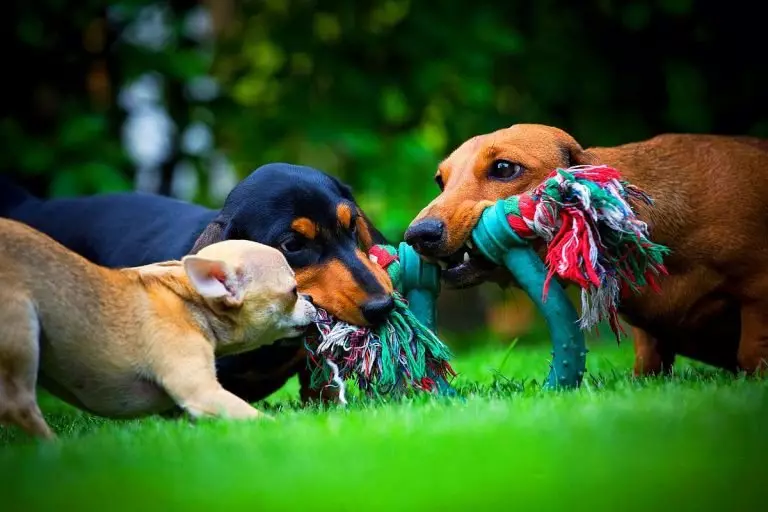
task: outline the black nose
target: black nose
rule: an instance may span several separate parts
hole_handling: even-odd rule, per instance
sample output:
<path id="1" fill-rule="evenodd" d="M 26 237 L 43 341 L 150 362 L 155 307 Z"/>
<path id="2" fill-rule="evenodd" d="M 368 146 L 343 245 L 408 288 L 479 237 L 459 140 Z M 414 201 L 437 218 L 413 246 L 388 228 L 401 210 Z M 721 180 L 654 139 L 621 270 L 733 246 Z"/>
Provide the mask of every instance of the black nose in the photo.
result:
<path id="1" fill-rule="evenodd" d="M 375 324 L 382 322 L 393 309 L 394 307 L 394 299 L 388 295 L 381 295 L 370 299 L 364 303 L 361 309 L 363 315 L 368 322 Z"/>
<path id="2" fill-rule="evenodd" d="M 405 234 L 405 241 L 419 252 L 429 255 L 433 254 L 438 251 L 444 241 L 445 231 L 443 222 L 437 219 L 432 218 L 428 218 L 416 222 L 410 225 Z"/>
<path id="3" fill-rule="evenodd" d="M 302 298 L 311 304 L 314 305 L 313 299 L 311 295 L 305 294 L 301 294 Z"/>

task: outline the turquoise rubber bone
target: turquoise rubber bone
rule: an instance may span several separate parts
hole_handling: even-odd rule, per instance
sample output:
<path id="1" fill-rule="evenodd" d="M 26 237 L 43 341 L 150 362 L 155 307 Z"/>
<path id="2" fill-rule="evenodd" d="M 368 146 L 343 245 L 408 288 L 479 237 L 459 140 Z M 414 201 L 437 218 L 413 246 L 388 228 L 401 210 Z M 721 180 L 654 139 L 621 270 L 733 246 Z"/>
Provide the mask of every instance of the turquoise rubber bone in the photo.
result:
<path id="1" fill-rule="evenodd" d="M 398 257 L 400 264 L 400 274 L 397 283 L 398 291 L 405 296 L 409 308 L 413 314 L 422 324 L 433 332 L 437 333 L 436 316 L 436 305 L 437 297 L 440 291 L 440 272 L 439 267 L 423 260 L 410 245 L 402 241 L 398 247 Z M 437 384 L 442 393 L 448 396 L 456 396 L 456 391 L 445 381 L 440 379 Z"/>
<path id="2" fill-rule="evenodd" d="M 436 302 L 440 289 L 440 270 L 436 265 L 425 262 L 409 244 L 401 242 L 398 248 L 398 256 L 401 266 L 399 283 L 399 290 L 405 297 L 413 314 L 425 326 L 433 332 L 437 332 L 436 317 Z"/>
<path id="3" fill-rule="evenodd" d="M 550 282 L 546 302 L 543 297 L 544 285 L 547 274 L 547 269 L 539 256 L 528 243 L 517 235 L 509 224 L 504 208 L 504 201 L 502 200 L 485 209 L 477 225 L 472 232 L 471 237 L 476 247 L 486 258 L 495 263 L 506 267 L 520 286 L 532 300 L 544 317 L 549 330 L 553 348 L 551 369 L 544 387 L 553 389 L 578 387 L 582 380 L 586 366 L 586 350 L 583 334 L 578 324 L 578 316 L 574 307 L 561 286 L 554 279 Z"/>

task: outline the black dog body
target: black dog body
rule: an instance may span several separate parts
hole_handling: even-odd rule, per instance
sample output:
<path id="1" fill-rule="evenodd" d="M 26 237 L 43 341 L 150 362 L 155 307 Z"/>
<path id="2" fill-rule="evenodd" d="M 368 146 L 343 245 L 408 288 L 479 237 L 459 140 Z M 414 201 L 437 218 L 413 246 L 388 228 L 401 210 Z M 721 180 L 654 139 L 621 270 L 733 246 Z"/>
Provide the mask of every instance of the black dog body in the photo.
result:
<path id="1" fill-rule="evenodd" d="M 139 266 L 160 261 L 177 259 L 189 253 L 199 235 L 219 212 L 159 195 L 140 193 L 108 194 L 90 197 L 39 200 L 12 184 L 0 183 L 0 187 L 6 187 L 0 194 L 0 216 L 20 221 L 46 234 L 69 249 L 98 264 L 114 268 Z"/>
<path id="2" fill-rule="evenodd" d="M 361 324 L 377 320 L 391 309 L 391 284 L 385 272 L 369 261 L 365 254 L 372 244 L 386 242 L 357 206 L 349 188 L 334 178 L 313 168 L 277 163 L 262 166 L 238 184 L 230 193 L 220 211 L 153 194 L 125 193 L 66 199 L 40 200 L 0 178 L 0 216 L 24 222 L 95 263 L 109 267 L 131 267 L 180 258 L 213 243 L 228 239 L 248 239 L 274 247 L 281 251 L 295 271 L 300 292 L 311 295 L 316 305 L 349 322 Z M 301 341 L 287 339 L 254 352 L 223 358 L 217 361 L 218 375 L 224 387 L 249 401 L 260 400 L 278 389 L 293 375 L 299 372 L 304 398 L 314 396 L 305 388 L 309 383 Z"/>

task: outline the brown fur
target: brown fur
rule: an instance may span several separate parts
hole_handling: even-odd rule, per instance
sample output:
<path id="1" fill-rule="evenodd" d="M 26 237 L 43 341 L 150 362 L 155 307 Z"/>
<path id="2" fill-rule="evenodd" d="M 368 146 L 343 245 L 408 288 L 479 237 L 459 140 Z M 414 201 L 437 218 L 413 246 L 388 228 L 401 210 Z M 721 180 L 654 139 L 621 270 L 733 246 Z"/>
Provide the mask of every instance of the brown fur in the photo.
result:
<path id="1" fill-rule="evenodd" d="M 623 301 L 622 309 L 625 319 L 634 327 L 637 375 L 669 370 L 676 353 L 722 367 L 755 372 L 768 360 L 768 141 L 747 137 L 675 134 L 660 135 L 649 140 L 615 147 L 584 149 L 563 130 L 546 126 L 521 124 L 467 140 L 439 165 L 438 173 L 445 185 L 444 191 L 415 219 L 436 218 L 444 221 L 448 233 L 442 246 L 429 256 L 445 257 L 457 251 L 463 245 L 486 203 L 526 191 L 539 183 L 554 169 L 584 164 L 605 164 L 617 168 L 627 180 L 647 191 L 654 200 L 654 206 L 636 205 L 640 217 L 648 223 L 653 241 L 670 246 L 672 252 L 666 261 L 670 275 L 661 280 L 662 295 L 647 291 Z M 488 177 L 488 168 L 499 158 L 523 165 L 520 177 L 504 182 Z"/>
<path id="2" fill-rule="evenodd" d="M 375 245 L 372 233 L 366 220 L 361 211 L 358 209 L 358 215 L 356 219 L 356 226 L 359 240 L 363 250 L 368 251 Z M 383 283 L 389 282 L 388 278 L 379 280 Z"/>
<path id="3" fill-rule="evenodd" d="M 316 304 L 322 304 L 324 308 L 330 311 L 347 311 L 344 320 L 359 326 L 368 324 L 357 305 L 363 303 L 367 297 L 365 293 L 355 281 L 350 272 L 344 264 L 338 260 L 334 259 L 326 263 L 296 270 L 296 279 L 301 285 L 302 292 L 310 295 Z M 358 257 L 361 263 L 369 268 L 374 274 L 381 277 L 380 282 L 384 288 L 385 293 L 392 294 L 392 285 L 383 269 L 369 260 L 362 251 L 358 251 Z"/>
<path id="4" fill-rule="evenodd" d="M 317 227 L 313 221 L 305 217 L 301 217 L 294 220 L 291 224 L 291 228 L 298 233 L 310 240 L 314 240 L 317 234 Z"/>
<path id="5" fill-rule="evenodd" d="M 342 228 L 347 229 L 350 227 L 352 215 L 352 211 L 349 205 L 345 203 L 342 203 L 337 206 L 336 213 L 339 224 Z"/>
<path id="6" fill-rule="evenodd" d="M 35 385 L 39 375 L 40 383 L 66 401 L 97 414 L 112 417 L 134 417 L 168 410 L 176 403 L 194 417 L 213 415 L 235 418 L 255 418 L 263 415 L 243 400 L 223 389 L 216 379 L 213 357 L 251 350 L 284 337 L 295 336 L 311 322 L 314 308 L 297 294 L 293 272 L 279 251 L 253 242 L 234 240 L 212 245 L 179 262 L 168 262 L 117 271 L 96 266 L 40 233 L 20 223 L 2 219 L 0 227 L 0 421 L 18 424 L 30 433 L 44 437 L 53 437 L 36 403 Z"/>

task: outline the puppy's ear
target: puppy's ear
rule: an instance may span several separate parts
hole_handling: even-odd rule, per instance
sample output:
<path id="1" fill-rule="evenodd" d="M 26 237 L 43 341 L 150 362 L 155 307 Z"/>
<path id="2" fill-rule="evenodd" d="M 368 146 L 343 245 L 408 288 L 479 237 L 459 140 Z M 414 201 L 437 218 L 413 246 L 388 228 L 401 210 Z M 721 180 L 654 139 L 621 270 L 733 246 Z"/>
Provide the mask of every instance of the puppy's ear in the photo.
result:
<path id="1" fill-rule="evenodd" d="M 185 256 L 182 260 L 186 273 L 196 291 L 204 298 L 219 302 L 228 307 L 237 307 L 241 305 L 243 300 L 243 291 L 238 282 L 236 274 L 230 266 L 224 261 L 210 259 L 197 256 Z"/>
<path id="2" fill-rule="evenodd" d="M 207 225 L 203 231 L 198 237 L 189 253 L 191 254 L 195 254 L 205 247 L 228 239 L 230 238 L 231 224 L 217 217 L 217 218 Z"/>

